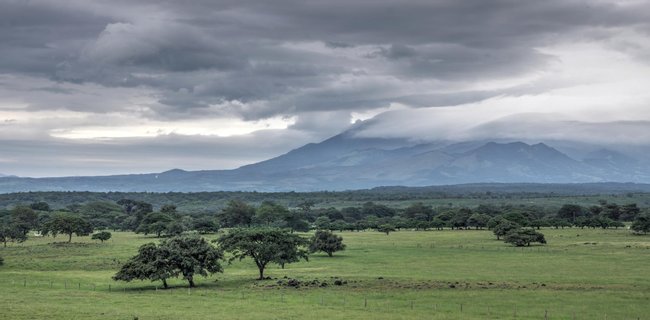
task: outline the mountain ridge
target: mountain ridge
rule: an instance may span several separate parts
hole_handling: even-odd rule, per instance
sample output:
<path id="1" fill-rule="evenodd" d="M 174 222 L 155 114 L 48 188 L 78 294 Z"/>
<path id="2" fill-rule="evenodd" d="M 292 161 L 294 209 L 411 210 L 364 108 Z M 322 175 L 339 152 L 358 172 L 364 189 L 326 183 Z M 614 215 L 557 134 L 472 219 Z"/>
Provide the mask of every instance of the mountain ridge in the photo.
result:
<path id="1" fill-rule="evenodd" d="M 473 141 L 457 142 L 439 141 L 426 143 L 394 138 L 371 138 L 357 137 L 351 132 L 345 132 L 318 143 L 310 143 L 273 158 L 231 170 L 212 170 L 190 171 L 176 169 L 155 173 L 102 176 L 34 178 L 4 177 L 0 180 L 0 193 L 28 191 L 135 191 L 162 192 L 235 191 L 305 191 L 366 189 L 383 186 L 408 186 L 419 187 L 435 185 L 449 185 L 473 183 L 578 183 L 621 182 L 650 183 L 650 170 L 636 159 L 621 153 L 602 148 L 588 154 L 585 159 L 577 160 L 543 142 L 527 143 L 520 141 L 503 142 L 489 141 Z"/>

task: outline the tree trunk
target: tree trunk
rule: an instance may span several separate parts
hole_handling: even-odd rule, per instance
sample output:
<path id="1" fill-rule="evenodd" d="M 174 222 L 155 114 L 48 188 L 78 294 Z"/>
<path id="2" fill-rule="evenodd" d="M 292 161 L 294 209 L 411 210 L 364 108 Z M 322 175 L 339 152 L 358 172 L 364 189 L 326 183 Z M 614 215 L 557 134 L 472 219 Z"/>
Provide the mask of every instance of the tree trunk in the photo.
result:
<path id="1" fill-rule="evenodd" d="M 262 266 L 258 266 L 259 272 L 259 276 L 258 280 L 264 280 L 264 276 L 263 275 L 264 271 L 264 267 Z"/>
<path id="2" fill-rule="evenodd" d="M 333 255 L 333 253 L 328 251 L 327 253 L 329 257 L 332 257 Z"/>
<path id="3" fill-rule="evenodd" d="M 189 285 L 190 289 L 191 288 L 195 287 L 195 284 L 193 280 L 193 277 L 189 277 L 187 278 Z"/>
<path id="4" fill-rule="evenodd" d="M 163 286 L 166 290 L 168 287 L 168 285 L 166 279 L 162 279 L 163 285 Z"/>
<path id="5" fill-rule="evenodd" d="M 68 243 L 71 243 L 72 233 L 67 234 L 69 235 Z"/>

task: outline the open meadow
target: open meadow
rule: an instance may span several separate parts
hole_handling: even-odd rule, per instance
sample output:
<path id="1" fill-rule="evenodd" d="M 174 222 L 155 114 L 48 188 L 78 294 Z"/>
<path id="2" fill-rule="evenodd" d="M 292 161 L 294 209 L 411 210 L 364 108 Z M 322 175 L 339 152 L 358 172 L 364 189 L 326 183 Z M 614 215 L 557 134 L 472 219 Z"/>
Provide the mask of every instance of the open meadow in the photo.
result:
<path id="1" fill-rule="evenodd" d="M 331 258 L 324 254 L 312 254 L 308 262 L 289 264 L 284 270 L 274 265 L 265 274 L 273 279 L 256 281 L 257 271 L 251 259 L 224 264 L 225 273 L 197 279 L 197 288 L 188 289 L 187 282 L 177 279 L 170 280 L 171 289 L 162 290 L 160 282 L 115 282 L 110 278 L 128 258 L 136 253 L 139 245 L 159 240 L 128 232 L 113 232 L 113 238 L 105 243 L 93 242 L 89 237 L 73 238 L 73 244 L 59 243 L 64 238 L 34 237 L 21 244 L 12 244 L 0 250 L 6 264 L 0 267 L 0 318 L 7 319 L 344 319 L 564 319 L 649 319 L 650 313 L 650 236 L 638 236 L 625 229 L 543 229 L 548 245 L 517 248 L 496 240 L 490 230 L 398 231 L 388 235 L 374 231 L 341 233 L 348 248 Z M 290 279 L 299 280 L 298 288 L 287 285 Z"/>

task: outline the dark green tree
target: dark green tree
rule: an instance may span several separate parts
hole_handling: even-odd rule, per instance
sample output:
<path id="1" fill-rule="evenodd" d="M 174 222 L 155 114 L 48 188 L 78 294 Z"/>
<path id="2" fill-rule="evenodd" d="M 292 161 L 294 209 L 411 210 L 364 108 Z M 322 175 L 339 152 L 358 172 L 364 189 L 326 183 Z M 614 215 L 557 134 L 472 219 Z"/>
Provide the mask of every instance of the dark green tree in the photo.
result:
<path id="1" fill-rule="evenodd" d="M 99 240 L 103 243 L 105 241 L 110 239 L 112 235 L 110 232 L 105 231 L 101 231 L 92 235 L 91 238 L 93 240 Z"/>
<path id="2" fill-rule="evenodd" d="M 581 206 L 573 204 L 564 204 L 559 210 L 557 214 L 558 218 L 567 220 L 571 222 L 575 222 L 575 220 L 579 217 L 583 215 L 583 209 Z"/>
<path id="3" fill-rule="evenodd" d="M 202 218 L 196 219 L 193 224 L 193 229 L 202 234 L 213 233 L 214 233 L 218 232 L 219 228 L 213 218 L 208 217 L 204 217 Z"/>
<path id="4" fill-rule="evenodd" d="M 498 241 L 500 238 L 504 236 L 511 231 L 514 230 L 520 229 L 519 225 L 515 223 L 505 219 L 502 220 L 502 221 L 493 228 L 493 232 L 496 236 Z"/>
<path id="5" fill-rule="evenodd" d="M 297 235 L 285 230 L 270 228 L 250 228 L 246 229 L 234 229 L 216 240 L 222 250 L 231 253 L 230 263 L 236 259 L 241 260 L 248 257 L 253 259 L 258 268 L 260 280 L 264 279 L 264 271 L 269 263 L 276 263 L 282 265 L 287 263 L 296 262 L 302 259 L 308 260 L 307 251 L 302 248 L 308 245 L 308 241 Z"/>
<path id="6" fill-rule="evenodd" d="M 208 243 L 205 239 L 198 237 L 175 237 L 164 241 L 159 245 L 150 242 L 140 247 L 138 254 L 127 261 L 113 278 L 115 280 L 129 281 L 138 280 L 162 281 L 164 287 L 168 288 L 167 279 L 181 275 L 188 282 L 190 287 L 195 287 L 194 279 L 195 275 L 207 276 L 211 274 L 224 271 L 219 261 L 224 258 L 222 252 Z"/>
<path id="7" fill-rule="evenodd" d="M 74 234 L 78 236 L 86 236 L 93 232 L 93 228 L 87 221 L 80 217 L 66 213 L 59 213 L 54 215 L 42 226 L 41 231 L 43 235 L 51 234 L 55 237 L 60 233 L 68 235 L 68 243 L 71 243 L 72 235 Z"/>
<path id="8" fill-rule="evenodd" d="M 538 232 L 533 229 L 526 228 L 524 229 L 514 229 L 508 232 L 505 236 L 504 241 L 519 247 L 524 246 L 530 246 L 530 243 L 537 242 L 545 245 L 546 241 L 543 234 Z"/>
<path id="9" fill-rule="evenodd" d="M 332 257 L 334 252 L 345 250 L 346 246 L 343 242 L 343 238 L 340 236 L 338 236 L 329 231 L 319 230 L 315 234 L 311 239 L 309 247 L 309 251 L 313 253 L 321 251 L 327 253 L 329 257 Z"/>
<path id="10" fill-rule="evenodd" d="M 14 224 L 10 223 L 6 223 L 0 222 L 0 239 L 3 243 L 4 247 L 7 247 L 7 242 L 13 242 L 18 243 L 23 242 L 27 240 L 27 236 L 20 227 Z"/>
<path id="11" fill-rule="evenodd" d="M 389 233 L 395 231 L 395 227 L 393 225 L 389 224 L 382 224 L 377 227 L 377 231 L 385 233 L 387 235 L 389 235 Z"/>
<path id="12" fill-rule="evenodd" d="M 163 241 L 160 245 L 163 249 L 168 250 L 170 254 L 169 262 L 189 284 L 190 287 L 195 287 L 194 278 L 197 275 L 205 277 L 211 274 L 224 271 L 219 261 L 223 258 L 223 252 L 209 244 L 204 238 L 196 236 L 185 236 L 183 237 L 175 237 Z"/>
<path id="13" fill-rule="evenodd" d="M 639 215 L 632 224 L 630 228 L 635 232 L 637 233 L 641 233 L 645 234 L 649 232 L 650 232 L 650 216 L 646 214 L 647 215 Z"/>
<path id="14" fill-rule="evenodd" d="M 217 216 L 221 226 L 226 227 L 233 227 L 250 226 L 252 222 L 253 218 L 255 214 L 255 208 L 251 206 L 240 200 L 230 200 L 225 207 Z"/>
<path id="15" fill-rule="evenodd" d="M 179 270 L 171 263 L 172 259 L 172 255 L 168 248 L 159 247 L 154 243 L 147 243 L 140 247 L 137 255 L 129 259 L 113 277 L 114 280 L 124 281 L 129 282 L 135 280 L 141 280 L 162 281 L 164 288 L 168 288 L 167 279 L 178 276 Z"/>
<path id="16" fill-rule="evenodd" d="M 25 206 L 15 206 L 10 212 L 12 219 L 12 224 L 26 236 L 30 229 L 38 228 L 38 215 L 32 208 Z"/>
<path id="17" fill-rule="evenodd" d="M 490 220 L 490 216 L 489 216 L 485 214 L 481 214 L 475 213 L 470 216 L 467 220 L 467 226 L 469 227 L 473 227 L 478 230 L 483 228 L 487 226 L 488 221 Z"/>
<path id="18" fill-rule="evenodd" d="M 34 202 L 30 204 L 30 208 L 37 211 L 50 211 L 50 207 L 48 203 L 46 202 L 40 201 L 38 202 Z"/>

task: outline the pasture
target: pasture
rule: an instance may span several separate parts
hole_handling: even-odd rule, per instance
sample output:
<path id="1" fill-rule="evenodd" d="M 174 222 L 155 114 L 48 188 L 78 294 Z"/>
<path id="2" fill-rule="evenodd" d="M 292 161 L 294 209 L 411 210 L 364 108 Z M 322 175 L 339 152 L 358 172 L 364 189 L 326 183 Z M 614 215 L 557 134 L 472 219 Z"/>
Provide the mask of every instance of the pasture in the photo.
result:
<path id="1" fill-rule="evenodd" d="M 516 248 L 495 239 L 491 232 L 478 230 L 400 231 L 387 235 L 374 231 L 341 233 L 348 248 L 330 258 L 325 254 L 312 254 L 308 262 L 289 264 L 283 269 L 272 265 L 265 273 L 273 279 L 256 281 L 257 270 L 251 260 L 236 261 L 229 265 L 224 262 L 225 272 L 208 278 L 197 278 L 197 288 L 189 290 L 186 282 L 176 278 L 170 281 L 171 289 L 162 290 L 159 282 L 115 282 L 110 278 L 128 258 L 136 253 L 138 246 L 158 239 L 127 232 L 114 232 L 112 239 L 102 244 L 87 237 L 73 238 L 73 244 L 60 243 L 64 238 L 30 238 L 27 242 L 0 249 L 6 263 L 0 267 L 0 318 L 11 319 L 321 319 L 573 319 L 649 319 L 650 312 L 650 236 L 635 236 L 627 230 L 577 229 L 543 229 L 548 245 Z M 296 278 L 301 285 L 296 288 L 286 284 Z"/>

